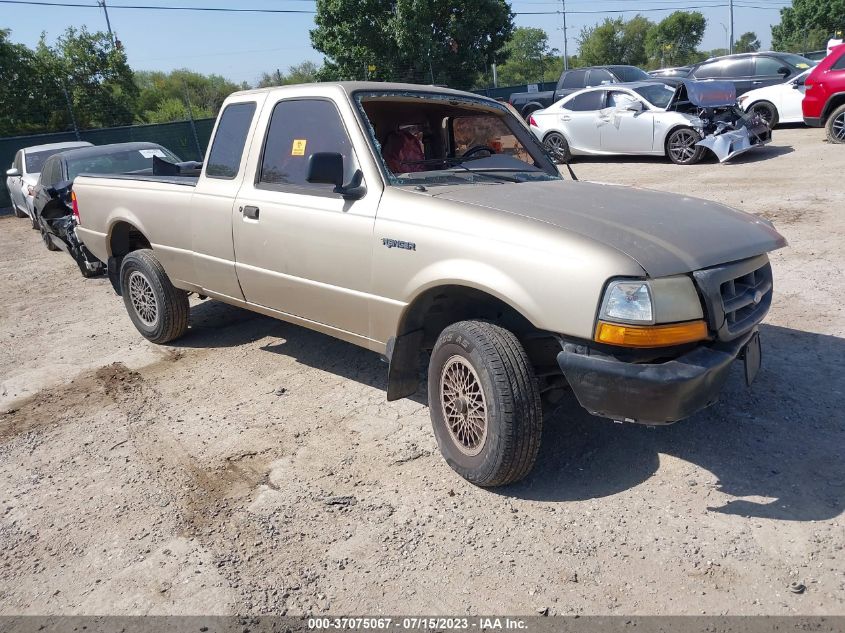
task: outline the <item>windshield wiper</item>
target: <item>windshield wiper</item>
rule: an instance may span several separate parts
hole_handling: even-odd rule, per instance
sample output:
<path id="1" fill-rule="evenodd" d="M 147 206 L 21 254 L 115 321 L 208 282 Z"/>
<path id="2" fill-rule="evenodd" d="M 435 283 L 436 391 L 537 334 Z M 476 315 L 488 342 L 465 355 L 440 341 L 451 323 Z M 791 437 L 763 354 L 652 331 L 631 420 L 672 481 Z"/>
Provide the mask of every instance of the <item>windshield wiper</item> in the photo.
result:
<path id="1" fill-rule="evenodd" d="M 520 179 L 496 174 L 495 172 L 505 171 L 521 171 L 523 170 L 503 169 L 490 168 L 472 169 L 466 166 L 462 163 L 458 163 L 454 166 L 473 174 L 481 175 L 480 176 L 512 183 L 518 183 L 522 182 Z M 493 172 L 495 173 L 487 173 L 489 172 Z"/>

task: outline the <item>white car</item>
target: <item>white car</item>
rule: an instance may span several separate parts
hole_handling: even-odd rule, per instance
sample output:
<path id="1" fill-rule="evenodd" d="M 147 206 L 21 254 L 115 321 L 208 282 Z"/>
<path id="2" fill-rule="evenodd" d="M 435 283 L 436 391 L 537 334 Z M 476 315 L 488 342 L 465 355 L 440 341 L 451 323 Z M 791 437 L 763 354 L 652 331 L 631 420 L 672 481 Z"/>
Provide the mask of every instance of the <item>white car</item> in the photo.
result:
<path id="1" fill-rule="evenodd" d="M 41 171 L 41 167 L 48 158 L 57 152 L 72 148 L 91 146 L 91 142 L 75 141 L 34 146 L 20 149 L 16 154 L 11 168 L 6 171 L 6 183 L 13 209 L 18 218 L 29 217 L 34 228 L 38 228 L 35 217 L 33 202 L 34 191 Z"/>
<path id="2" fill-rule="evenodd" d="M 636 82 L 593 87 L 567 96 L 546 109 L 533 113 L 529 119 L 529 127 L 534 134 L 557 159 L 564 162 L 574 155 L 643 155 L 668 156 L 673 163 L 686 165 L 699 162 L 708 148 L 723 162 L 753 147 L 765 144 L 771 139 L 770 128 L 758 117 L 746 117 L 736 106 L 735 88 L 732 83 L 712 81 L 705 82 L 682 79 L 665 79 L 648 82 Z"/>
<path id="3" fill-rule="evenodd" d="M 805 80 L 812 68 L 792 79 L 782 83 L 752 90 L 739 97 L 738 103 L 746 112 L 757 113 L 768 123 L 770 127 L 774 127 L 780 123 L 803 123 L 802 103 L 806 91 Z"/>

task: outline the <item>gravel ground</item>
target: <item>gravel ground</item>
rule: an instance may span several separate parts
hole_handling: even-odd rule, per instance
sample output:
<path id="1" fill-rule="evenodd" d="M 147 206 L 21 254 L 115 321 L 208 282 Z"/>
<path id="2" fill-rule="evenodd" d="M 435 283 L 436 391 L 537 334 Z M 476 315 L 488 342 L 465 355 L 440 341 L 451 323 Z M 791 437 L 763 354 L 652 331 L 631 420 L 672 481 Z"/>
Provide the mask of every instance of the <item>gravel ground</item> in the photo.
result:
<path id="1" fill-rule="evenodd" d="M 845 614 L 845 412 L 845 311 L 843 307 L 845 149 L 823 143 L 820 130 L 777 129 L 773 145 L 729 164 L 676 167 L 658 159 L 578 160 L 573 167 L 582 179 L 637 185 L 709 198 L 771 218 L 791 243 L 773 256 L 777 295 L 763 331 L 764 366 L 753 389 L 745 390 L 738 366 L 720 404 L 674 426 L 656 429 L 613 423 L 587 415 L 568 397 L 546 420 L 540 459 L 530 479 L 501 490 L 477 489 L 454 475 L 437 453 L 423 395 L 395 403 L 384 401 L 386 367 L 376 355 L 316 333 L 209 301 L 194 304 L 191 332 L 175 346 L 153 347 L 138 335 L 105 279 L 83 280 L 67 254 L 47 252 L 25 220 L 0 219 L 0 614 L 462 613 L 557 614 Z"/>

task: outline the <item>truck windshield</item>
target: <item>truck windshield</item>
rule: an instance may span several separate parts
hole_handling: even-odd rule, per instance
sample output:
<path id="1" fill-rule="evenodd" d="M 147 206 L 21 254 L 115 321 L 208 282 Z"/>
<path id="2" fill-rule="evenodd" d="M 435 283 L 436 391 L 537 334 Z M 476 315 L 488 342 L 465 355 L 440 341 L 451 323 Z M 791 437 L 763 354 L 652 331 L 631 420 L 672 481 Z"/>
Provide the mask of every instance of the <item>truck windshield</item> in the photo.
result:
<path id="1" fill-rule="evenodd" d="M 391 185 L 426 185 L 532 181 L 560 179 L 556 166 L 524 125 L 503 106 L 476 99 L 429 93 L 364 93 L 357 96 L 359 108 L 368 125 L 375 153 L 382 163 Z"/>

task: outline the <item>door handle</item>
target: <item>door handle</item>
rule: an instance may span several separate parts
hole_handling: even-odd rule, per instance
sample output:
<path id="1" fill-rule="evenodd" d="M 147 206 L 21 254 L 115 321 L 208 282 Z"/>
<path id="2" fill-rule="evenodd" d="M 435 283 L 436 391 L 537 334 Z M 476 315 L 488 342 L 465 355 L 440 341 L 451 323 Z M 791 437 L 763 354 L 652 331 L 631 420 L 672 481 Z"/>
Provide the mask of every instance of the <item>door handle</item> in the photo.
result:
<path id="1" fill-rule="evenodd" d="M 255 206 L 249 205 L 241 208 L 242 213 L 244 217 L 249 219 L 258 220 L 259 216 L 260 209 Z"/>

